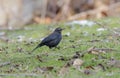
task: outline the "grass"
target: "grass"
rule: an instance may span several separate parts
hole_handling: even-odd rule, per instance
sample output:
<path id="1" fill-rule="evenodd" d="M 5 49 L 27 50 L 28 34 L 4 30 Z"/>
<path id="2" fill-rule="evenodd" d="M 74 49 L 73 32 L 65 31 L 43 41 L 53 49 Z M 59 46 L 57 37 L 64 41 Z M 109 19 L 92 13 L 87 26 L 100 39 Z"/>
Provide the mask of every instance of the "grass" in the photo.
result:
<path id="1" fill-rule="evenodd" d="M 120 58 L 119 54 L 120 44 L 120 38 L 117 36 L 113 35 L 113 29 L 116 28 L 120 28 L 119 25 L 120 25 L 119 21 L 120 21 L 118 18 L 105 18 L 103 19 L 95 20 L 103 25 L 106 28 L 110 30 L 101 31 L 97 31 L 98 28 L 102 27 L 96 24 L 91 27 L 87 26 L 74 25 L 74 26 L 62 24 L 59 25 L 64 28 L 66 29 L 62 32 L 63 38 L 61 42 L 58 46 L 61 48 L 59 49 L 56 48 L 52 49 L 47 48 L 49 47 L 44 46 L 38 49 L 34 52 L 30 54 L 29 54 L 32 49 L 39 43 L 41 38 L 43 38 L 53 31 L 51 30 L 59 26 L 36 25 L 26 26 L 22 29 L 9 31 L 6 30 L 2 32 L 4 32 L 7 34 L 4 36 L 8 38 L 8 42 L 3 40 L 0 40 L 0 65 L 6 62 L 10 62 L 10 64 L 8 65 L 4 65 L 0 67 L 0 76 L 6 78 L 31 78 L 57 78 L 61 78 L 59 77 L 66 78 L 115 78 L 119 78 L 120 74 L 119 73 L 120 71 L 118 67 L 108 67 L 110 66 L 105 63 L 111 58 L 115 58 L 113 59 L 119 60 Z M 60 70 L 68 61 L 67 59 L 71 59 L 71 58 L 75 53 L 76 52 L 82 53 L 86 51 L 91 47 L 94 47 L 92 46 L 96 46 L 96 48 L 111 48 L 116 50 L 114 51 L 107 51 L 104 53 L 99 53 L 99 55 L 96 55 L 88 53 L 85 54 L 84 57 L 80 57 L 84 62 L 84 63 L 81 67 L 82 71 L 83 69 L 84 71 L 87 66 L 97 67 L 99 63 L 100 64 L 103 64 L 107 71 L 99 70 L 96 72 L 94 72 L 98 69 L 92 70 L 94 69 L 89 69 L 91 70 L 91 74 L 87 75 L 79 71 L 72 66 L 69 67 L 69 72 L 62 77 L 63 76 L 58 76 L 58 73 Z M 41 73 L 37 68 L 39 67 L 54 67 L 54 69 L 49 71 L 44 72 L 46 73 Z M 61 56 L 65 58 L 66 59 L 65 61 L 57 60 L 61 58 Z M 67 33 L 70 33 L 70 36 L 66 36 Z M 22 36 L 22 41 L 18 38 Z M 98 56 L 102 56 L 106 58 L 105 59 L 100 57 Z M 98 40 L 100 41 L 92 42 L 94 40 Z M 33 73 L 32 76 L 29 74 Z"/>

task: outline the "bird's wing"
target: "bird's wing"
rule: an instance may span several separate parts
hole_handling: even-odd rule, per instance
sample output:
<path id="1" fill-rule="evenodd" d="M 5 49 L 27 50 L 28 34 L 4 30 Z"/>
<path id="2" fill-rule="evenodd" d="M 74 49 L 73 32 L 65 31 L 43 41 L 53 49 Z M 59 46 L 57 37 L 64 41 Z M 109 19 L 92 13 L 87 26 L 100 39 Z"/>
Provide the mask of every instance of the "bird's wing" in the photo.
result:
<path id="1" fill-rule="evenodd" d="M 40 43 L 42 44 L 55 40 L 57 37 L 58 36 L 57 33 L 52 33 L 52 34 L 43 39 L 44 40 Z"/>
<path id="2" fill-rule="evenodd" d="M 37 48 L 42 46 L 45 45 L 45 44 L 50 42 L 56 39 L 57 37 L 57 33 L 52 33 L 52 34 L 43 39 L 41 43 L 37 45 L 38 46 L 34 48 L 31 52 L 35 51 Z"/>

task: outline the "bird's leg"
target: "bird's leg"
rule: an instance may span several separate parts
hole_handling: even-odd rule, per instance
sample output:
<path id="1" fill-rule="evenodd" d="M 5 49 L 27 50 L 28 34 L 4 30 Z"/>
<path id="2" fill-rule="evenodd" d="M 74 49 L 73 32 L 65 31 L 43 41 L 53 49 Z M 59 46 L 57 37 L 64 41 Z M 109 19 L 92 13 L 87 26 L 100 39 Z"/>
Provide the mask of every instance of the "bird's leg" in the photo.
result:
<path id="1" fill-rule="evenodd" d="M 54 51 L 55 51 L 55 48 L 53 47 L 48 46 L 50 47 L 48 48 Z"/>
<path id="2" fill-rule="evenodd" d="M 54 47 L 50 47 L 49 45 L 49 49 L 52 49 Z"/>

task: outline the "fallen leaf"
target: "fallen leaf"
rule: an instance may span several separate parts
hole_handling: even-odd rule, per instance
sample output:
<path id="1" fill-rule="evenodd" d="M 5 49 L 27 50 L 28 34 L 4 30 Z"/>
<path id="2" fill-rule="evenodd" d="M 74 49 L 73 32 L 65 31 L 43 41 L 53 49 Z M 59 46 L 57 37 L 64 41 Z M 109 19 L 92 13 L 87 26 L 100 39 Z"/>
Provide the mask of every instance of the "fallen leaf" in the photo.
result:
<path id="1" fill-rule="evenodd" d="M 92 66 L 88 66 L 84 68 L 88 69 L 94 69 L 94 67 Z"/>
<path id="2" fill-rule="evenodd" d="M 73 67 L 74 67 L 79 70 L 80 70 L 80 66 L 83 64 L 83 60 L 79 59 L 75 59 L 73 62 Z"/>
<path id="3" fill-rule="evenodd" d="M 91 72 L 89 69 L 85 69 L 84 72 L 84 74 L 88 75 L 92 73 Z"/>

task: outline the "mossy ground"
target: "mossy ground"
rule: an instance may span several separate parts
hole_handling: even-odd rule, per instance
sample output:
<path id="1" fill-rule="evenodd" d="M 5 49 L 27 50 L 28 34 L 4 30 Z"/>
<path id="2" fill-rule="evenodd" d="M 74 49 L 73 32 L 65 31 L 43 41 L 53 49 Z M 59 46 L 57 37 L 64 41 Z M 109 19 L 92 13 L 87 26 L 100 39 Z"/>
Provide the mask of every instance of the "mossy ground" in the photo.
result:
<path id="1" fill-rule="evenodd" d="M 0 40 L 0 49 L 1 47 L 0 56 L 0 63 L 11 62 L 9 63 L 11 64 L 0 67 L 0 73 L 1 77 L 8 78 L 31 78 L 45 78 L 43 77 L 50 78 L 58 78 L 61 76 L 57 76 L 57 74 L 67 61 L 63 61 L 57 60 L 62 56 L 67 59 L 70 59 L 78 50 L 78 52 L 82 52 L 86 51 L 91 47 L 95 46 L 97 48 L 108 48 L 115 49 L 115 51 L 109 51 L 104 53 L 100 53 L 99 55 L 105 57 L 105 59 L 97 57 L 99 56 L 97 55 L 86 53 L 83 58 L 82 56 L 80 59 L 84 60 L 84 64 L 80 68 L 84 70 L 87 66 L 91 66 L 95 67 L 99 64 L 103 64 L 106 68 L 106 70 L 105 71 L 101 70 L 92 74 L 88 75 L 82 73 L 75 69 L 71 66 L 67 75 L 66 75 L 61 78 L 119 78 L 120 74 L 120 69 L 116 67 L 113 67 L 107 68 L 106 61 L 107 61 L 111 58 L 113 58 L 119 60 L 120 58 L 120 36 L 116 36 L 112 33 L 114 33 L 114 28 L 120 28 L 120 22 L 119 24 L 120 19 L 116 18 L 104 18 L 96 21 L 100 23 L 108 30 L 101 31 L 97 31 L 98 28 L 102 27 L 96 24 L 90 27 L 88 26 L 75 25 L 73 26 L 63 24 L 65 23 L 60 24 L 61 27 L 66 29 L 62 32 L 63 38 L 60 44 L 58 45 L 59 49 L 56 48 L 50 49 L 48 47 L 44 46 L 38 49 L 32 53 L 30 53 L 31 50 L 36 47 L 39 43 L 41 38 L 43 38 L 52 32 L 52 29 L 54 29 L 59 26 L 36 25 L 26 26 L 22 29 L 9 31 L 5 30 L 6 36 L 4 36 L 8 38 L 8 42 L 3 40 Z M 39 72 L 35 71 L 37 67 L 50 67 L 54 67 L 55 68 L 51 71 L 47 71 L 48 75 L 42 74 Z M 37 74 L 37 76 L 24 76 L 24 74 L 30 74 L 33 73 Z M 18 36 L 21 37 L 22 41 L 21 42 L 19 38 L 18 40 Z M 67 33 L 70 33 L 70 35 L 66 36 Z M 94 61 L 91 59 L 95 58 L 96 60 Z M 7 76 L 2 76 L 2 74 L 6 75 Z M 93 42 L 95 41 L 93 40 L 99 40 L 97 41 Z M 111 74 L 112 75 L 107 75 L 107 74 Z M 15 75 L 20 74 L 17 76 Z"/>

